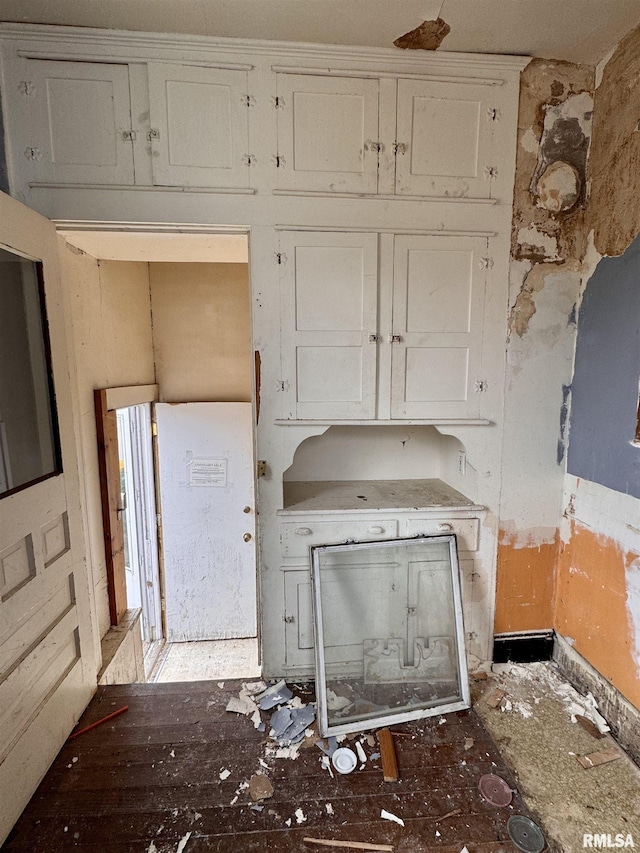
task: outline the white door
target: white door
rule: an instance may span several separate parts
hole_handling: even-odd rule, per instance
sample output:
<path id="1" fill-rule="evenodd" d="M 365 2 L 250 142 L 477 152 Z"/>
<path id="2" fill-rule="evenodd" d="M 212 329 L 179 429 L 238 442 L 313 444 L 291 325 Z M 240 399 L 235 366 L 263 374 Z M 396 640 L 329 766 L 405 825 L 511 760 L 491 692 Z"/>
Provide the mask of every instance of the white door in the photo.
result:
<path id="1" fill-rule="evenodd" d="M 482 381 L 482 357 L 485 291 L 487 268 L 487 240 L 481 237 L 413 236 L 395 235 L 393 305 L 393 331 L 391 393 L 391 413 L 394 418 L 471 418 L 479 416 L 481 394 L 477 383 Z"/>
<path id="2" fill-rule="evenodd" d="M 28 64 L 25 97 L 29 101 L 28 126 L 18 129 L 26 160 L 25 173 L 29 181 L 62 183 L 133 184 L 134 176 L 128 65 L 123 64 L 30 60 Z"/>
<path id="3" fill-rule="evenodd" d="M 374 418 L 376 402 L 377 334 L 378 236 L 370 233 L 286 232 L 280 237 L 286 263 L 281 266 L 281 295 L 285 418 Z"/>
<path id="4" fill-rule="evenodd" d="M 52 223 L 14 200 L 0 193 L 0 241 L 3 251 L 41 261 L 61 451 L 58 461 L 44 458 L 41 478 L 28 473 L 20 485 L 0 497 L 0 803 L 0 844 L 9 832 L 90 699 L 96 685 L 96 647 L 90 618 L 89 591 L 73 416 L 78 410 L 71 383 L 70 345 L 66 339 L 64 309 L 65 298 L 59 277 L 57 237 Z M 13 356 L 4 349 L 0 362 L 1 411 L 6 423 L 12 420 L 17 429 L 6 431 L 5 451 L 17 450 L 13 474 L 34 460 L 35 443 L 28 454 L 19 448 L 30 427 L 37 432 L 38 406 L 33 407 L 33 417 L 25 422 L 25 400 L 37 374 L 32 361 L 31 380 L 13 388 L 20 393 L 6 395 L 14 372 L 24 370 L 24 360 L 16 354 L 14 332 L 20 324 L 19 311 L 9 309 L 11 281 L 27 281 L 29 269 L 15 276 L 5 268 L 16 263 L 4 257 L 0 274 L 0 315 L 3 319 L 2 345 L 12 339 Z M 42 336 L 29 333 L 27 350 L 42 348 Z M 32 292 L 39 292 L 36 279 Z"/>
<path id="5" fill-rule="evenodd" d="M 250 403 L 185 403 L 156 405 L 159 488 L 166 605 L 166 638 L 168 642 L 252 637 L 257 635 L 255 516 L 252 407 Z"/>
<path id="6" fill-rule="evenodd" d="M 249 187 L 247 76 L 245 71 L 181 65 L 148 63 L 148 67 L 153 179 L 155 185 L 168 186 L 244 188 Z"/>
<path id="7" fill-rule="evenodd" d="M 279 188 L 324 192 L 375 193 L 377 189 L 379 120 L 378 115 L 378 80 L 364 78 L 284 74 L 277 75 L 278 109 L 278 141 L 277 180 Z"/>

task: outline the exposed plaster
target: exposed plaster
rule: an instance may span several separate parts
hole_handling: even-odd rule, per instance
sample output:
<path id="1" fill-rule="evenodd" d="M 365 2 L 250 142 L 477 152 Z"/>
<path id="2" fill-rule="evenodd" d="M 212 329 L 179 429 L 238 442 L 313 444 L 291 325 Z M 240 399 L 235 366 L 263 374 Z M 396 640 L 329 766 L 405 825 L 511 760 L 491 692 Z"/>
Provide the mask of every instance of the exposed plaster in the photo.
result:
<path id="1" fill-rule="evenodd" d="M 635 661 L 638 676 L 640 679 L 640 557 L 629 565 L 626 570 L 627 608 L 631 628 L 633 633 L 634 645 L 632 653 Z"/>
<path id="2" fill-rule="evenodd" d="M 393 43 L 396 47 L 408 49 L 436 50 L 450 31 L 450 26 L 442 18 L 438 17 L 437 19 L 424 21 L 420 26 L 410 31 L 396 39 Z"/>

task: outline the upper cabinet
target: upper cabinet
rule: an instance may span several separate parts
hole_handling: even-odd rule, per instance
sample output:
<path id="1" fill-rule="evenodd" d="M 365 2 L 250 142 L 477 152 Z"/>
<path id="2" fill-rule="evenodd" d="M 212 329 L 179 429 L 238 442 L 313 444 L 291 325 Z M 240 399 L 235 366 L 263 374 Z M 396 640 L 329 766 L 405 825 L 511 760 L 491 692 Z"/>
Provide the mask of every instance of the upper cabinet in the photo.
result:
<path id="1" fill-rule="evenodd" d="M 208 68 L 164 63 L 148 63 L 148 72 L 150 128 L 148 137 L 151 145 L 153 184 L 160 186 L 243 188 L 249 186 L 247 71 Z"/>
<path id="2" fill-rule="evenodd" d="M 481 419 L 484 382 L 482 371 L 485 342 L 485 293 L 491 262 L 487 256 L 489 239 L 482 236 L 328 232 L 284 232 L 281 236 L 281 282 L 282 388 L 287 419 L 369 420 L 374 419 Z"/>
<path id="3" fill-rule="evenodd" d="M 21 82 L 20 99 L 26 108 L 15 155 L 25 166 L 32 181 L 60 183 L 134 184 L 134 173 L 128 65 L 77 62 L 29 60 L 26 64 L 26 77 Z"/>
<path id="4" fill-rule="evenodd" d="M 495 128 L 502 118 L 504 97 L 499 80 L 477 81 L 474 77 L 447 81 L 424 79 L 384 78 L 376 79 L 352 76 L 277 73 L 277 104 L 278 129 L 277 186 L 280 190 L 352 194 L 393 194 L 449 199 L 495 199 L 510 186 L 501 186 Z"/>

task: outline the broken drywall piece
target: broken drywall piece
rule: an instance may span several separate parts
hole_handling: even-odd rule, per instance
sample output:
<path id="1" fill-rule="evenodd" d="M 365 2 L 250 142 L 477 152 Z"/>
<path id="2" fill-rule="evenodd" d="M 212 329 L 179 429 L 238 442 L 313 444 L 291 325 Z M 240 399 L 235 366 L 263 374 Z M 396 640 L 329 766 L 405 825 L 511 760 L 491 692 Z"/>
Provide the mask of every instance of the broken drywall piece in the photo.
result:
<path id="1" fill-rule="evenodd" d="M 386 820 L 390 821 L 395 822 L 404 827 L 405 825 L 403 820 L 394 814 L 382 809 L 380 817 Z"/>
<path id="2" fill-rule="evenodd" d="M 190 830 L 181 838 L 176 849 L 176 853 L 183 853 L 192 834 Z"/>
<path id="3" fill-rule="evenodd" d="M 247 698 L 231 697 L 228 702 L 226 707 L 226 711 L 240 714 L 248 716 L 253 714 L 257 709 L 257 707 L 253 701 Z"/>
<path id="4" fill-rule="evenodd" d="M 583 714 L 575 714 L 575 721 L 589 734 L 596 739 L 601 739 L 605 737 L 605 733 L 601 732 L 595 724 Z"/>
<path id="5" fill-rule="evenodd" d="M 268 688 L 265 682 L 261 680 L 254 682 L 243 683 L 243 688 L 246 693 L 252 696 L 257 694 L 262 693 Z"/>
<path id="6" fill-rule="evenodd" d="M 296 821 L 299 824 L 306 822 L 307 818 L 302 809 L 298 808 L 295 813 Z"/>
<path id="7" fill-rule="evenodd" d="M 273 786 L 268 778 L 264 775 L 260 773 L 256 773 L 249 779 L 249 792 L 251 799 L 255 802 L 261 801 L 272 797 L 274 790 Z"/>
<path id="8" fill-rule="evenodd" d="M 261 710 L 269 710 L 273 708 L 277 705 L 284 704 L 293 698 L 293 693 L 287 686 L 284 679 L 283 679 L 260 693 L 256 694 L 255 698 Z"/>
<path id="9" fill-rule="evenodd" d="M 398 48 L 408 49 L 436 50 L 450 31 L 450 25 L 445 22 L 442 18 L 438 17 L 437 19 L 427 20 L 414 29 L 394 40 L 393 44 Z"/>
<path id="10" fill-rule="evenodd" d="M 622 758 L 622 753 L 614 748 L 599 751 L 583 756 L 576 756 L 579 763 L 586 769 L 591 769 L 594 767 L 609 763 Z"/>

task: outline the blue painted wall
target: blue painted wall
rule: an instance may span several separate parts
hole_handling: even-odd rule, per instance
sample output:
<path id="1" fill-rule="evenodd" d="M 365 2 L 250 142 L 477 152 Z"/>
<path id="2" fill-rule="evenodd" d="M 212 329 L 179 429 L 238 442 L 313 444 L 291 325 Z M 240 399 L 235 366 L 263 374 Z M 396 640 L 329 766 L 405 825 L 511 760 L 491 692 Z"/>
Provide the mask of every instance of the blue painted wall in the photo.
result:
<path id="1" fill-rule="evenodd" d="M 638 407 L 638 385 L 640 374 L 640 235 L 620 257 L 602 259 L 587 285 L 579 314 L 575 366 L 572 390 L 570 430 L 567 465 L 569 473 L 640 499 L 640 448 L 629 443 L 635 435 Z"/>

